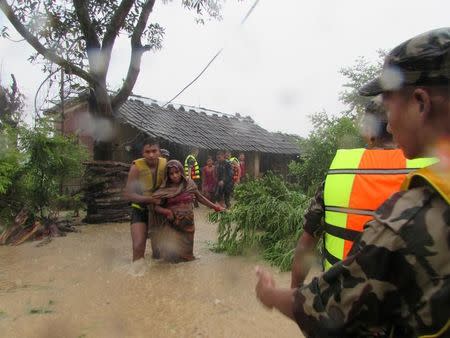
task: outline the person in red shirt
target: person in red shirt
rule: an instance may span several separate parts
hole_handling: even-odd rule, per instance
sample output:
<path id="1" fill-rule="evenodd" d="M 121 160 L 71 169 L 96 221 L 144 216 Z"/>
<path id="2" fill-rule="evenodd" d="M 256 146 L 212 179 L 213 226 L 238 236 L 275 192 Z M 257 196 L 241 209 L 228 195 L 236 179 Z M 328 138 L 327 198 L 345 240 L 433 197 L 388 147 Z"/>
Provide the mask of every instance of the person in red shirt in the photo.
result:
<path id="1" fill-rule="evenodd" d="M 240 153 L 239 155 L 240 173 L 240 181 L 242 182 L 245 177 L 246 173 L 245 155 L 244 153 Z"/>
<path id="2" fill-rule="evenodd" d="M 211 156 L 208 156 L 207 162 L 206 164 L 202 169 L 202 192 L 205 197 L 211 201 L 214 201 L 214 197 L 216 189 L 217 183 L 215 168 L 213 160 Z"/>

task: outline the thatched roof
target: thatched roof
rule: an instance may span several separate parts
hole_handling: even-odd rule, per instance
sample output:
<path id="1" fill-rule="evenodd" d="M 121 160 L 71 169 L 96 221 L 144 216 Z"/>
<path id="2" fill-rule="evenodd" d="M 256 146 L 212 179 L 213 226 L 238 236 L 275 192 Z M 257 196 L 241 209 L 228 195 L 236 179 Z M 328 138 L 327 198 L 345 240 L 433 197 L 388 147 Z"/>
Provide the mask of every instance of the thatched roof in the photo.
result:
<path id="1" fill-rule="evenodd" d="M 169 105 L 165 107 L 157 101 L 143 97 L 131 96 L 127 102 L 119 109 L 118 116 L 121 121 L 136 128 L 149 136 L 179 144 L 208 150 L 225 149 L 240 151 L 257 151 L 265 153 L 299 155 L 299 149 L 294 136 L 280 133 L 272 133 L 259 126 L 249 117 L 243 117 L 238 114 L 230 115 L 207 109 L 180 105 Z"/>

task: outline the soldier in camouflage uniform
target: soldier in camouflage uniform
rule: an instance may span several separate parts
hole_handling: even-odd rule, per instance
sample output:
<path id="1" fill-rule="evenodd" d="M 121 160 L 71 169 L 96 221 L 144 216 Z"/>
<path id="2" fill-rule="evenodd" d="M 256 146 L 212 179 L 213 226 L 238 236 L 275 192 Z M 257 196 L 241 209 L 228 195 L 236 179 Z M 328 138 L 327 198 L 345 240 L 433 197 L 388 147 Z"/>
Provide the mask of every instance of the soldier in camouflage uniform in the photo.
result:
<path id="1" fill-rule="evenodd" d="M 256 270 L 259 280 L 256 288 L 257 296 L 265 306 L 277 309 L 294 320 L 308 337 L 363 337 L 372 330 L 381 327 L 389 327 L 390 337 L 450 337 L 450 116 L 450 28 L 442 28 L 419 35 L 403 43 L 391 51 L 386 58 L 381 76 L 363 87 L 359 92 L 363 95 L 375 95 L 382 92 L 384 103 L 388 111 L 389 127 L 395 139 L 409 159 L 428 154 L 432 150 L 434 155 L 440 158 L 441 162 L 412 174 L 406 179 L 403 191 L 396 193 L 377 210 L 374 220 L 366 224 L 365 230 L 347 258 L 308 284 L 295 289 L 278 289 L 270 274 L 260 269 Z"/>

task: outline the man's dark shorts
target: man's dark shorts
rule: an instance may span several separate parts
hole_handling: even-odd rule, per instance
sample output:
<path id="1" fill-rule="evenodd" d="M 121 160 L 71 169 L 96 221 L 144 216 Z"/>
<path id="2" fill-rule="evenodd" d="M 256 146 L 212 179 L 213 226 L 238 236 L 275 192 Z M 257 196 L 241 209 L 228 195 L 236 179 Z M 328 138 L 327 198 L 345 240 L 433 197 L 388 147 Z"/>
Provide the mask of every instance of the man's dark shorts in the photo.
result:
<path id="1" fill-rule="evenodd" d="M 138 209 L 134 207 L 132 207 L 131 216 L 131 224 L 138 223 L 143 223 L 148 224 L 148 212 L 147 208 Z"/>

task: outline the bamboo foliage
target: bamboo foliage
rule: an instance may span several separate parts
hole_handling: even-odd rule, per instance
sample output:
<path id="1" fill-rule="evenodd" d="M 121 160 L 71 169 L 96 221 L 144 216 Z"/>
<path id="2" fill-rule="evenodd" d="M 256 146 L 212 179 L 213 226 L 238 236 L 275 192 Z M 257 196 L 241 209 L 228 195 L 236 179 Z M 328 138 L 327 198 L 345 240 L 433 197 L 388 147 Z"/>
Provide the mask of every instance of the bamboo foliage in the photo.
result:
<path id="1" fill-rule="evenodd" d="M 218 239 L 214 246 L 214 251 L 225 252 L 231 255 L 239 255 L 257 251 L 267 261 L 285 271 L 290 269 L 294 250 L 296 242 L 302 231 L 303 221 L 303 213 L 307 203 L 306 196 L 289 189 L 281 177 L 269 173 L 265 177 L 238 185 L 235 190 L 235 204 L 229 212 L 210 214 L 210 220 L 218 223 Z"/>

